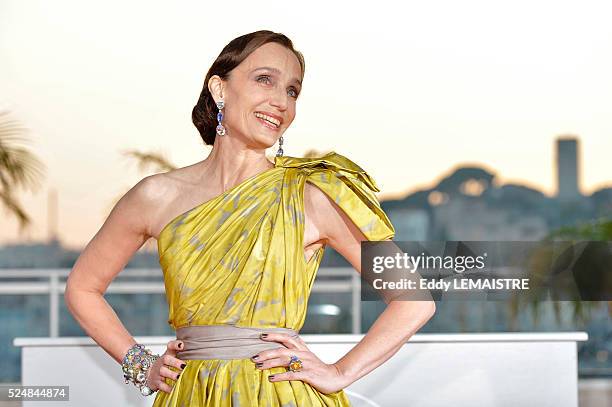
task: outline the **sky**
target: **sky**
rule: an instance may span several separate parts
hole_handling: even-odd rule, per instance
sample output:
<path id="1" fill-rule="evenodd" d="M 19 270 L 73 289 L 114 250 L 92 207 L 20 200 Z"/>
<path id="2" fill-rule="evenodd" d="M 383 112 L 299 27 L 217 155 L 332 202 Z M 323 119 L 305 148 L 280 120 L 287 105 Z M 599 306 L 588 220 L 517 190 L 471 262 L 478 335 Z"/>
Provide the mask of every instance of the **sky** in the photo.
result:
<path id="1" fill-rule="evenodd" d="M 284 155 L 298 156 L 311 149 L 324 152 L 333 150 L 352 159 L 374 177 L 381 190 L 380 199 L 399 197 L 417 189 L 429 187 L 461 165 L 481 165 L 497 174 L 501 182 L 525 183 L 550 195 L 555 193 L 554 143 L 557 136 L 571 134 L 580 137 L 581 189 L 584 194 L 612 183 L 612 74 L 612 24 L 608 23 L 612 8 L 606 1 L 444 1 L 310 2 L 294 3 L 273 0 L 260 3 L 235 0 L 231 2 L 107 1 L 103 2 L 0 0 L 0 107 L 29 129 L 30 148 L 46 165 L 45 177 L 38 192 L 23 191 L 18 196 L 35 223 L 25 235 L 18 234 L 17 222 L 3 212 L 0 221 L 0 244 L 46 239 L 48 190 L 58 190 L 59 239 L 68 247 L 83 247 L 101 226 L 116 200 L 150 172 L 140 172 L 133 161 L 122 156 L 122 150 L 160 151 L 178 167 L 205 159 L 211 147 L 204 146 L 190 118 L 209 66 L 231 38 L 265 28 L 288 35 L 306 58 L 305 80 L 293 125 L 284 135 Z M 277 145 L 270 147 L 269 155 L 276 153 Z"/>

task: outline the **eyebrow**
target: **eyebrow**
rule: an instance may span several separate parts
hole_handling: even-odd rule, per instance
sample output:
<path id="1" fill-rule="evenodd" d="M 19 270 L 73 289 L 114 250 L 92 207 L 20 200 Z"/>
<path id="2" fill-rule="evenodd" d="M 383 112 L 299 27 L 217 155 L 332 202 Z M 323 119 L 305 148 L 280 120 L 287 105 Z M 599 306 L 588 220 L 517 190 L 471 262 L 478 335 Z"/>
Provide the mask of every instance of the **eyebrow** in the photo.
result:
<path id="1" fill-rule="evenodd" d="M 273 72 L 277 74 L 280 74 L 281 72 L 278 68 L 270 67 L 261 67 L 253 70 L 252 72 L 263 70 L 268 70 Z M 296 82 L 301 86 L 302 86 L 302 82 L 298 79 L 294 77 L 292 81 Z"/>

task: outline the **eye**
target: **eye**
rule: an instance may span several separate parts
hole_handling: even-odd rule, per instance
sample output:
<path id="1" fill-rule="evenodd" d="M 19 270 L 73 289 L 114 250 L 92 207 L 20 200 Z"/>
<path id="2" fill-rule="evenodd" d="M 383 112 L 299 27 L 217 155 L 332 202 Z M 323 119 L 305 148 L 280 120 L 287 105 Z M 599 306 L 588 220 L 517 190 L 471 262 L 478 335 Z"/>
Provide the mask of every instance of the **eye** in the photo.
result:
<path id="1" fill-rule="evenodd" d="M 257 77 L 256 81 L 262 83 L 266 83 L 266 84 L 270 83 L 270 79 L 269 75 L 262 75 Z M 263 78 L 263 82 L 262 80 Z"/>
<path id="2" fill-rule="evenodd" d="M 293 97 L 297 99 L 298 95 L 299 94 L 295 88 L 291 88 L 290 87 L 289 92 L 291 95 L 291 97 Z"/>

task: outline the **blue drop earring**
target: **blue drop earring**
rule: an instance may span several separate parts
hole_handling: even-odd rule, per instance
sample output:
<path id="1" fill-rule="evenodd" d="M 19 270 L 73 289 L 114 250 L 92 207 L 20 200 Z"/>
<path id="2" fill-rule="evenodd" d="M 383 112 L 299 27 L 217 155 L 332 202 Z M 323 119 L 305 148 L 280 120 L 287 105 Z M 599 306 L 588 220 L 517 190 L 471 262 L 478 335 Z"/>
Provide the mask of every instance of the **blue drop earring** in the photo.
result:
<path id="1" fill-rule="evenodd" d="M 276 156 L 283 156 L 283 151 L 282 147 L 283 143 L 283 137 L 282 135 L 279 139 L 279 149 L 277 151 Z"/>
<path id="2" fill-rule="evenodd" d="M 226 134 L 226 130 L 224 126 L 222 124 L 223 114 L 222 110 L 224 107 L 224 102 L 225 101 L 221 100 L 216 103 L 217 107 L 219 110 L 217 117 L 218 124 L 216 128 L 216 132 L 219 136 L 223 136 Z"/>

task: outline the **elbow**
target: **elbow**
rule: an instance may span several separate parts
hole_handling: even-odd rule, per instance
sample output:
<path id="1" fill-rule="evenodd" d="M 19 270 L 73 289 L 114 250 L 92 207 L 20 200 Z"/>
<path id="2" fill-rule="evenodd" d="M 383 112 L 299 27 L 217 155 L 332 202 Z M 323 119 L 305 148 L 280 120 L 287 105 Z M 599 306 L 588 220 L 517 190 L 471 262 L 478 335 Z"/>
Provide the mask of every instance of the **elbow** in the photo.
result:
<path id="1" fill-rule="evenodd" d="M 436 306 L 435 301 L 432 300 L 427 302 L 427 310 L 426 314 L 427 316 L 427 320 L 431 319 L 435 314 L 436 310 Z"/>
<path id="2" fill-rule="evenodd" d="M 72 313 L 72 306 L 73 300 L 74 290 L 71 284 L 70 283 L 70 275 L 67 280 L 65 285 L 64 296 L 64 302 L 68 310 Z"/>
<path id="3" fill-rule="evenodd" d="M 409 303 L 412 308 L 412 312 L 410 314 L 410 319 L 408 325 L 408 331 L 404 340 L 407 341 L 417 332 L 435 315 L 436 309 L 436 303 L 432 300 L 427 301 L 414 301 Z"/>
<path id="4" fill-rule="evenodd" d="M 428 322 L 435 314 L 436 310 L 436 306 L 434 300 L 429 300 L 431 301 L 422 301 L 420 302 L 421 310 L 420 308 L 421 322 L 421 326 Z"/>
<path id="5" fill-rule="evenodd" d="M 436 311 L 436 307 L 435 303 L 432 299 L 431 301 L 421 302 L 420 318 L 418 324 L 418 329 L 422 328 L 424 325 L 428 323 L 430 319 L 434 316 Z"/>
<path id="6" fill-rule="evenodd" d="M 74 279 L 72 275 L 73 274 L 69 274 L 65 284 L 64 297 L 64 302 L 66 306 L 70 313 L 74 315 L 74 311 L 77 307 L 76 306 L 78 299 L 80 290 L 76 287 Z"/>
<path id="7" fill-rule="evenodd" d="M 93 297 L 103 297 L 104 291 L 99 290 L 95 285 L 92 285 L 90 281 L 84 281 L 80 275 L 75 275 L 73 270 L 68 276 L 65 284 L 64 295 L 64 303 L 72 315 L 81 308 L 83 304 L 89 302 L 89 299 Z"/>

